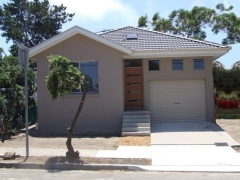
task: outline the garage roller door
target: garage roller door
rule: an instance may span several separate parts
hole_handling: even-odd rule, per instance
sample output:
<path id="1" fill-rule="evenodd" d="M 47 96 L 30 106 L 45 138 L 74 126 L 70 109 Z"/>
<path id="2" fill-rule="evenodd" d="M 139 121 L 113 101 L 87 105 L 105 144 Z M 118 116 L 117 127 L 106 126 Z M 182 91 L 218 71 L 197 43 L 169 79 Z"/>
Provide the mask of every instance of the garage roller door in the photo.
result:
<path id="1" fill-rule="evenodd" d="M 149 100 L 150 102 L 149 107 L 151 115 L 151 121 L 172 121 L 195 120 L 206 120 L 206 105 L 205 80 L 201 79 L 195 80 L 178 80 L 156 81 L 149 81 Z"/>

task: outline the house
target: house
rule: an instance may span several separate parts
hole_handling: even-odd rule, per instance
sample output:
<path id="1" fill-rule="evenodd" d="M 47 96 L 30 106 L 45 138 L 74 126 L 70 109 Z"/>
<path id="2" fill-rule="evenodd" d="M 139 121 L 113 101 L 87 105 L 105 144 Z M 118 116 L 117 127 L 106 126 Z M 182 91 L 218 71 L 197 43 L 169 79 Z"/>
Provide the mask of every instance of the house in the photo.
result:
<path id="1" fill-rule="evenodd" d="M 39 131 L 46 133 L 66 133 L 66 128 L 69 127 L 77 109 L 81 96 L 82 89 L 76 89 L 70 94 L 53 101 L 47 91 L 45 81 L 45 77 L 49 74 L 47 56 L 54 54 L 65 56 L 78 68 L 83 72 L 90 81 L 90 88 L 85 101 L 83 109 L 75 128 L 75 133 L 90 133 L 117 134 L 121 133 L 124 113 L 130 110 L 144 110 L 150 112 L 150 121 L 206 121 L 215 122 L 214 111 L 213 83 L 212 68 L 212 62 L 229 51 L 230 47 L 210 42 L 197 40 L 134 27 L 130 26 L 97 34 L 77 26 L 75 26 L 30 49 L 29 58 L 37 62 L 38 105 L 38 119 Z"/>

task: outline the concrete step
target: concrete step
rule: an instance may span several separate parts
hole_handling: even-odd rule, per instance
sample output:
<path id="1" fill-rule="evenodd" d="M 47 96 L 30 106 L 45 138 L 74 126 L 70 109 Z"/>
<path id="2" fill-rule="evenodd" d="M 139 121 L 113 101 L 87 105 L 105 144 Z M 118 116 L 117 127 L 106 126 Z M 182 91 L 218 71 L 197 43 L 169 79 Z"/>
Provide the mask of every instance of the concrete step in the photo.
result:
<path id="1" fill-rule="evenodd" d="M 131 122 L 125 122 L 124 124 L 123 122 L 123 127 L 150 127 L 150 123 L 149 122 L 145 123 L 141 123 Z"/>
<path id="2" fill-rule="evenodd" d="M 149 111 L 125 111 L 123 115 L 122 133 L 123 136 L 128 136 L 126 135 L 132 136 L 136 135 L 138 136 L 145 135 L 149 136 L 150 134 L 150 115 Z"/>
<path id="3" fill-rule="evenodd" d="M 150 131 L 143 131 L 141 132 L 122 132 L 122 136 L 150 136 Z"/>
<path id="4" fill-rule="evenodd" d="M 136 119 L 130 119 L 132 118 L 128 119 L 130 118 L 124 118 L 123 121 L 123 123 L 150 123 L 150 118 L 143 118 L 145 119 L 140 118 Z"/>
<path id="5" fill-rule="evenodd" d="M 123 127 L 122 130 L 124 132 L 137 132 L 146 131 L 150 131 L 150 127 Z"/>
<path id="6" fill-rule="evenodd" d="M 148 111 L 126 111 L 125 110 L 124 115 L 148 115 L 151 113 Z"/>
<path id="7" fill-rule="evenodd" d="M 142 114 L 144 115 L 134 114 L 132 115 L 125 115 L 124 114 L 123 119 L 141 119 L 139 118 L 144 119 L 150 119 L 150 115 L 146 115 Z"/>

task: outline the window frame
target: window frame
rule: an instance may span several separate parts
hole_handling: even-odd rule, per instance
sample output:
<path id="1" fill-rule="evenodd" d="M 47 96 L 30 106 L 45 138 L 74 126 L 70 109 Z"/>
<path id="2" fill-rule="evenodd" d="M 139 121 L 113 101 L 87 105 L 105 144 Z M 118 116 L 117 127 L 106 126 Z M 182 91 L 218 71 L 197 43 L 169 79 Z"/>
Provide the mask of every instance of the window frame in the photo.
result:
<path id="1" fill-rule="evenodd" d="M 97 62 L 97 71 L 98 83 L 99 85 L 99 77 L 98 64 L 98 60 L 84 60 L 82 61 L 70 61 L 70 64 L 77 63 L 78 63 L 78 70 L 84 74 L 81 69 L 81 63 L 96 62 Z M 99 94 L 99 88 L 98 86 L 98 91 L 89 91 L 86 93 L 91 94 Z M 73 92 L 72 90 L 71 94 L 83 94 L 83 91 L 82 93 L 81 89 L 80 87 L 79 92 Z"/>
<path id="2" fill-rule="evenodd" d="M 194 58 L 193 61 L 193 69 L 196 70 L 205 70 L 205 62 L 204 58 Z M 201 69 L 196 68 L 195 65 L 195 61 L 199 61 L 200 59 L 203 63 L 203 68 Z"/>
<path id="3" fill-rule="evenodd" d="M 148 62 L 148 71 L 160 71 L 160 60 L 158 59 L 149 59 Z M 156 70 L 150 70 L 150 63 L 149 65 L 150 61 L 158 61 L 158 69 Z"/>
<path id="4" fill-rule="evenodd" d="M 184 60 L 179 58 L 180 59 L 172 59 L 172 71 L 179 71 L 184 70 Z M 173 62 L 175 61 L 181 61 L 182 63 L 182 69 L 174 69 L 173 63 L 174 64 Z"/>

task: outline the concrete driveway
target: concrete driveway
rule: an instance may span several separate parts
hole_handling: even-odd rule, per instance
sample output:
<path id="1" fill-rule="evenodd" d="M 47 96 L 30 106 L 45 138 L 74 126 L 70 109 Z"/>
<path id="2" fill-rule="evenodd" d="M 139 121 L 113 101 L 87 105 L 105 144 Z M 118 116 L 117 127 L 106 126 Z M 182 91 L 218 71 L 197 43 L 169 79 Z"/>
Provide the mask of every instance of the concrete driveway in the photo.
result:
<path id="1" fill-rule="evenodd" d="M 154 145 L 181 145 L 179 144 L 186 145 L 207 145 L 226 146 L 230 146 L 238 144 L 236 141 L 219 126 L 217 124 L 206 121 L 191 121 L 179 122 L 174 121 L 170 122 L 155 122 L 151 123 L 151 144 Z"/>
<path id="2" fill-rule="evenodd" d="M 189 167 L 190 169 L 194 167 L 215 167 L 219 168 L 224 166 L 233 167 L 239 171 L 240 171 L 240 154 L 233 150 L 231 146 L 240 144 L 230 137 L 224 130 L 220 128 L 217 124 L 205 121 L 194 121 L 178 122 L 151 122 L 151 137 L 152 159 L 152 165 L 157 166 L 176 166 Z"/>

